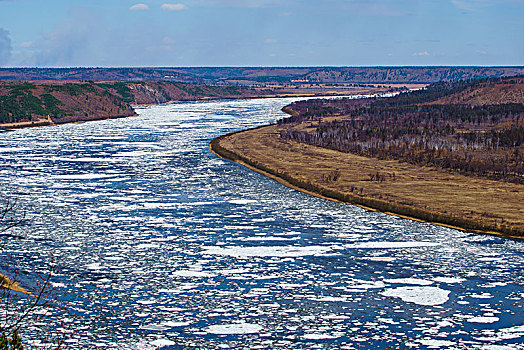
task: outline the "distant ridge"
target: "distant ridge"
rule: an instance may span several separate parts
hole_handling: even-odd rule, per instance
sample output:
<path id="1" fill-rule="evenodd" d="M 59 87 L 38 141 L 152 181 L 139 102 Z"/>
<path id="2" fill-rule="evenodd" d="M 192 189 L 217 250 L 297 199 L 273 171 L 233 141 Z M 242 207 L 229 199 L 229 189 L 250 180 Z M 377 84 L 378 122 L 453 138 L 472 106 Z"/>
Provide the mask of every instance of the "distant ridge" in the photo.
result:
<path id="1" fill-rule="evenodd" d="M 431 83 L 441 81 L 453 81 L 473 79 L 524 75 L 524 66 L 503 67 L 449 66 L 433 66 L 423 67 L 419 66 L 389 67 L 375 67 L 171 67 L 143 68 L 139 67 L 129 68 L 0 68 L 0 80 L 57 80 L 78 81 L 82 80 L 139 81 L 165 81 L 201 84 L 254 85 L 279 83 L 294 84 L 315 83 L 346 84 L 373 83 L 377 84 L 398 83 Z"/>

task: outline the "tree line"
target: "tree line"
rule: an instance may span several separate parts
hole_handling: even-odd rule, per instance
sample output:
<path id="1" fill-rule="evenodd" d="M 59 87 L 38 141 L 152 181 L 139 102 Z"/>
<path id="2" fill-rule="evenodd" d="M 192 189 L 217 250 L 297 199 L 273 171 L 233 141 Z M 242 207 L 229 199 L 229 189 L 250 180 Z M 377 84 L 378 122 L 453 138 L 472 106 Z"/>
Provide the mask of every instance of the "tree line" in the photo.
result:
<path id="1" fill-rule="evenodd" d="M 402 94 L 389 98 L 326 100 L 314 100 L 297 102 L 289 107 L 296 113 L 292 116 L 281 120 L 278 124 L 290 126 L 281 130 L 281 137 L 335 150 L 382 159 L 395 159 L 422 166 L 435 166 L 457 172 L 524 184 L 524 103 L 505 103 L 476 106 L 465 104 L 425 104 L 477 86 L 511 81 L 513 83 L 523 80 L 498 79 L 432 84 L 427 89 Z M 301 124 L 302 128 L 296 128 L 296 124 Z"/>

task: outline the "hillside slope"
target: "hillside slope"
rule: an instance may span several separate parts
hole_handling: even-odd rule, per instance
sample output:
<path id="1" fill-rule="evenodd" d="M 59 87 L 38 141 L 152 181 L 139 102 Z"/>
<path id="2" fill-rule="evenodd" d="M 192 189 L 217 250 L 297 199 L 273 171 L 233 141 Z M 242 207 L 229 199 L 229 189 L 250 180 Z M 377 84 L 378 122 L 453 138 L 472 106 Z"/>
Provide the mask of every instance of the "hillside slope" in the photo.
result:
<path id="1" fill-rule="evenodd" d="M 6 83 L 0 84 L 0 128 L 11 128 L 66 123 L 70 122 L 125 117 L 135 115 L 132 105 L 166 103 L 164 102 L 215 98 L 236 98 L 256 96 L 261 93 L 250 89 L 231 86 L 219 86 L 199 85 L 164 82 L 93 82 L 65 83 L 61 82 L 40 84 L 26 83 Z"/>

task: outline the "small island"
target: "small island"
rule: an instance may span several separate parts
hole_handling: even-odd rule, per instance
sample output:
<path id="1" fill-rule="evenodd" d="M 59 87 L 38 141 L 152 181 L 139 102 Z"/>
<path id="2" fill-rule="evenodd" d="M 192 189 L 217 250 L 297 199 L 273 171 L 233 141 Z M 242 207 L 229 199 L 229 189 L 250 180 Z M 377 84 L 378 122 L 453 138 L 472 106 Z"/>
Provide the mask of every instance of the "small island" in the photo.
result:
<path id="1" fill-rule="evenodd" d="M 210 145 L 212 151 L 222 157 L 241 163 L 286 185 L 310 194 L 396 215 L 470 231 L 500 235 L 513 238 L 524 238 L 524 77 L 512 77 L 436 83 L 424 89 L 401 94 L 388 98 L 379 98 L 299 101 L 282 109 L 291 116 L 281 120 L 276 124 L 225 135 L 213 140 Z"/>

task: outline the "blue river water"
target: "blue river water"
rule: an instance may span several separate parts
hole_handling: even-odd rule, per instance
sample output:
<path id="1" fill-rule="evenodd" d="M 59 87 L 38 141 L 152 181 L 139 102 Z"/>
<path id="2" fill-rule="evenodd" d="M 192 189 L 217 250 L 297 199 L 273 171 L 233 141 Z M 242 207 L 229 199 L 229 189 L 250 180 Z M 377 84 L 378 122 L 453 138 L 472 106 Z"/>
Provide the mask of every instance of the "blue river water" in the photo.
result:
<path id="1" fill-rule="evenodd" d="M 294 100 L 288 98 L 177 103 L 137 108 L 138 117 L 21 130 L 0 134 L 0 189 L 5 197 L 16 198 L 18 210 L 25 211 L 27 223 L 12 230 L 13 236 L 0 252 L 4 271 L 13 260 L 23 286 L 32 290 L 39 275 L 45 275 L 52 261 L 55 267 L 49 305 L 35 312 L 36 319 L 22 327 L 23 338 L 31 348 L 40 348 L 62 336 L 67 349 L 398 349 L 524 349 L 524 242 L 468 233 L 370 211 L 361 208 L 312 197 L 286 187 L 230 161 L 222 160 L 209 151 L 208 141 L 222 134 L 273 122 L 284 115 L 279 109 Z"/>

